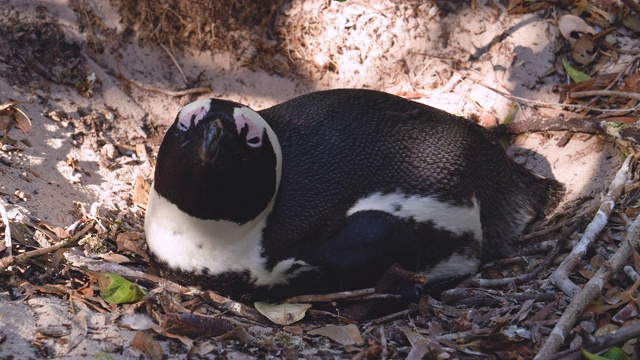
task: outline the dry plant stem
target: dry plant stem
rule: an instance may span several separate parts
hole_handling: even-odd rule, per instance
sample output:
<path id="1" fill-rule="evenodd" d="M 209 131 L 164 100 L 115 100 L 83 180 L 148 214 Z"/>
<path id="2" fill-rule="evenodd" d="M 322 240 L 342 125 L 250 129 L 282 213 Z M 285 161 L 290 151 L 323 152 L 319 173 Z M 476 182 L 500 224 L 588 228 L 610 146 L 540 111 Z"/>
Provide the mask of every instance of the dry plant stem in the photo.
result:
<path id="1" fill-rule="evenodd" d="M 18 262 L 20 262 L 30 258 L 57 251 L 58 249 L 70 246 L 86 233 L 93 227 L 94 223 L 93 221 L 89 221 L 79 232 L 68 238 L 59 242 L 52 246 L 35 250 L 22 254 L 15 256 L 11 256 L 4 258 L 0 260 L 0 271 L 2 271 L 8 267 Z"/>
<path id="2" fill-rule="evenodd" d="M 573 298 L 542 347 L 534 359 L 541 360 L 550 358 L 563 344 L 567 335 L 575 323 L 578 317 L 592 300 L 601 293 L 604 286 L 615 273 L 621 268 L 631 255 L 632 251 L 639 245 L 640 225 L 640 215 L 633 222 L 628 230 L 624 240 L 618 249 L 611 257 L 596 273 Z"/>
<path id="3" fill-rule="evenodd" d="M 82 256 L 80 251 L 73 251 L 76 249 L 72 249 L 64 253 L 65 259 L 74 266 L 96 272 L 107 272 L 119 275 L 133 281 L 138 282 L 144 285 L 149 284 L 161 287 L 171 292 L 184 294 L 191 292 L 191 289 L 161 278 L 119 264 L 106 262 L 102 260 L 96 260 Z"/>
<path id="4" fill-rule="evenodd" d="M 364 296 L 371 295 L 375 293 L 375 288 L 367 288 L 365 289 L 326 294 L 314 295 L 303 295 L 291 297 L 283 301 L 286 303 L 326 302 L 356 298 L 360 298 Z"/>
<path id="5" fill-rule="evenodd" d="M 470 286 L 485 287 L 491 287 L 507 285 L 511 283 L 520 284 L 530 280 L 538 276 L 542 271 L 546 269 L 551 265 L 570 237 L 578 228 L 578 222 L 575 222 L 567 227 L 562 233 L 551 252 L 547 255 L 539 266 L 531 272 L 523 274 L 518 276 L 499 279 L 474 279 L 470 281 Z"/>
<path id="6" fill-rule="evenodd" d="M 598 352 L 612 346 L 621 344 L 629 340 L 640 337 L 640 324 L 634 324 L 610 332 L 604 335 L 595 337 L 595 343 L 584 347 L 584 349 L 592 353 Z M 559 360 L 564 359 L 575 354 L 580 355 L 581 347 L 578 347 L 557 353 L 549 358 L 547 360 Z"/>
<path id="7" fill-rule="evenodd" d="M 192 94 L 204 93 L 208 93 L 212 91 L 210 87 L 201 87 L 177 91 L 166 90 L 151 86 L 146 85 L 135 80 L 126 78 L 122 78 L 137 87 L 147 91 L 154 92 L 176 97 Z"/>
<path id="8" fill-rule="evenodd" d="M 188 81 L 182 69 L 173 55 L 169 50 L 169 49 L 162 44 L 159 45 L 165 50 L 165 51 L 171 59 L 176 66 L 184 80 L 185 84 L 188 84 Z"/>
<path id="9" fill-rule="evenodd" d="M 269 323 L 266 319 L 254 309 L 243 304 L 232 300 L 209 291 L 202 291 L 186 287 L 165 279 L 155 276 L 121 265 L 87 258 L 73 251 L 68 251 L 64 255 L 67 260 L 74 266 L 83 268 L 97 272 L 108 272 L 116 274 L 141 284 L 145 284 L 150 287 L 155 286 L 174 293 L 198 295 L 206 298 L 216 305 L 221 307 L 233 314 L 254 322 L 262 324 Z"/>
<path id="10" fill-rule="evenodd" d="M 640 15 L 640 4 L 635 0 L 622 0 L 623 3 L 633 10 L 639 15 Z"/>
<path id="11" fill-rule="evenodd" d="M 625 183 L 629 173 L 630 163 L 633 156 L 629 156 L 624 162 L 611 183 L 610 187 L 593 219 L 588 225 L 583 235 L 571 252 L 551 275 L 550 278 L 551 282 L 560 289 L 568 296 L 572 296 L 580 290 L 578 286 L 569 279 L 569 274 L 573 271 L 587 251 L 589 247 L 607 223 L 610 214 L 615 205 L 615 201 L 619 198 L 624 188 Z"/>
<path id="12" fill-rule="evenodd" d="M 418 308 L 412 308 L 414 309 L 409 309 L 394 313 L 375 319 L 370 322 L 375 325 L 379 325 L 384 323 L 411 315 L 418 312 Z"/>
<path id="13" fill-rule="evenodd" d="M 543 101 L 533 100 L 509 94 L 509 93 L 499 90 L 486 84 L 479 80 L 474 79 L 470 74 L 463 73 L 458 70 L 453 69 L 454 72 L 473 82 L 486 88 L 496 93 L 501 96 L 517 103 L 532 106 L 539 106 L 551 108 L 569 108 L 587 110 L 597 111 L 601 113 L 618 113 L 621 111 L 617 109 L 604 109 L 578 104 L 573 104 L 555 103 Z M 464 69 L 470 72 L 470 69 Z"/>
<path id="14" fill-rule="evenodd" d="M 2 199 L 0 199 L 0 211 L 2 218 L 2 220 L 5 226 L 5 244 L 8 258 L 12 256 L 12 245 L 11 230 L 7 212 Z"/>
<path id="15" fill-rule="evenodd" d="M 625 92 L 621 91 L 603 90 L 592 90 L 588 91 L 584 91 L 569 93 L 568 95 L 572 98 L 578 98 L 594 96 L 611 96 L 627 98 L 638 100 L 640 100 L 640 94 L 638 93 Z"/>

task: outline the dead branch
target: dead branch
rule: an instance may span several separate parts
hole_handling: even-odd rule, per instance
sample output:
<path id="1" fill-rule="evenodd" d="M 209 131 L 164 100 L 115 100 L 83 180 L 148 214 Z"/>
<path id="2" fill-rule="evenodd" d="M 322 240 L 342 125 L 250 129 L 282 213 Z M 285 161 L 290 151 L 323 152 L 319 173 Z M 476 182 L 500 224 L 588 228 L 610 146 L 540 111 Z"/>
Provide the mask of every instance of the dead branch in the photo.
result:
<path id="1" fill-rule="evenodd" d="M 328 302 L 340 300 L 359 298 L 366 296 L 371 295 L 375 293 L 375 288 L 368 288 L 364 289 L 350 291 L 346 291 L 334 293 L 314 295 L 303 295 L 291 297 L 283 301 L 286 303 L 297 303 L 320 302 Z"/>
<path id="2" fill-rule="evenodd" d="M 548 292 L 544 293 L 532 292 L 528 292 L 506 296 L 500 292 L 490 291 L 484 289 L 462 288 L 458 288 L 445 291 L 441 294 L 444 304 L 450 304 L 472 306 L 487 306 L 503 304 L 509 302 L 521 302 L 529 300 L 533 300 L 536 302 L 549 302 L 557 299 L 558 294 Z"/>
<path id="3" fill-rule="evenodd" d="M 578 98 L 594 96 L 612 96 L 619 97 L 628 98 L 636 100 L 640 100 L 640 93 L 634 93 L 621 91 L 605 90 L 591 90 L 589 91 L 584 91 L 568 93 L 569 97 L 574 98 Z"/>
<path id="4" fill-rule="evenodd" d="M 551 275 L 550 279 L 552 283 L 563 291 L 566 295 L 571 296 L 580 291 L 579 287 L 569 279 L 569 274 L 573 271 L 587 251 L 589 247 L 596 237 L 608 222 L 609 215 L 614 207 L 615 203 L 622 193 L 629 171 L 632 156 L 629 156 L 624 162 L 611 183 L 610 187 L 592 221 L 587 226 L 583 235 L 571 252 Z"/>
<path id="5" fill-rule="evenodd" d="M 595 337 L 595 343 L 589 345 L 583 348 L 592 353 L 596 353 L 612 346 L 618 345 L 632 339 L 639 338 L 640 336 L 640 324 L 634 324 L 610 332 L 604 335 Z M 565 359 L 573 355 L 580 355 L 581 347 L 577 347 L 561 352 L 557 353 L 549 358 L 549 360 L 558 360 Z"/>
<path id="6" fill-rule="evenodd" d="M 556 242 L 554 247 L 539 266 L 531 272 L 516 276 L 499 279 L 473 279 L 469 282 L 471 286 L 482 287 L 494 287 L 507 285 L 511 283 L 520 284 L 535 278 L 544 270 L 550 266 L 568 241 L 573 233 L 578 229 L 579 222 L 574 222 L 563 230 L 558 241 Z"/>
<path id="7" fill-rule="evenodd" d="M 206 93 L 210 93 L 212 90 L 208 87 L 200 87 L 177 91 L 162 89 L 153 86 L 147 85 L 132 79 L 121 77 L 121 78 L 130 83 L 141 89 L 148 91 L 167 95 L 177 97 L 191 94 Z"/>
<path id="8" fill-rule="evenodd" d="M 0 271 L 4 270 L 8 267 L 18 262 L 20 262 L 30 258 L 53 252 L 65 247 L 68 247 L 77 241 L 93 227 L 94 223 L 93 221 L 89 221 L 79 232 L 68 238 L 59 242 L 56 244 L 46 248 L 43 248 L 27 252 L 19 255 L 6 257 L 7 258 L 0 259 Z"/>
<path id="9" fill-rule="evenodd" d="M 617 251 L 612 255 L 610 259 L 601 266 L 596 273 L 572 299 L 570 303 L 560 318 L 534 360 L 548 359 L 557 351 L 564 342 L 566 337 L 579 316 L 593 299 L 600 294 L 604 286 L 609 280 L 623 265 L 631 255 L 633 249 L 639 245 L 640 225 L 640 216 L 638 216 L 630 226 L 624 239 Z"/>
<path id="10" fill-rule="evenodd" d="M 4 223 L 5 227 L 5 245 L 8 257 L 12 257 L 12 245 L 11 230 L 8 215 L 6 209 L 4 205 L 4 201 L 0 198 L 0 211 L 3 223 Z"/>
<path id="11" fill-rule="evenodd" d="M 84 257 L 80 251 L 75 249 L 71 249 L 63 254 L 65 258 L 72 266 L 92 271 L 104 273 L 106 272 L 116 274 L 147 287 L 161 287 L 171 292 L 185 294 L 189 293 L 193 290 L 165 279 L 142 272 L 135 269 L 114 263 L 105 262 L 104 260 L 97 260 Z"/>

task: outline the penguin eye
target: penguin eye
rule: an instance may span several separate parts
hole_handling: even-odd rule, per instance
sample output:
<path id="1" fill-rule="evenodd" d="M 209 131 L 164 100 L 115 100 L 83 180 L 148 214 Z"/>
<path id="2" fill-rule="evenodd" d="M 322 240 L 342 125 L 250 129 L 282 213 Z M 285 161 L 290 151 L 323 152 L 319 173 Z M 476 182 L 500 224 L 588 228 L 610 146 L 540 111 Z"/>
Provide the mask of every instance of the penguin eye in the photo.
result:
<path id="1" fill-rule="evenodd" d="M 247 144 L 249 147 L 256 148 L 260 147 L 262 144 L 262 140 L 259 136 L 255 136 L 248 139 L 247 140 Z"/>

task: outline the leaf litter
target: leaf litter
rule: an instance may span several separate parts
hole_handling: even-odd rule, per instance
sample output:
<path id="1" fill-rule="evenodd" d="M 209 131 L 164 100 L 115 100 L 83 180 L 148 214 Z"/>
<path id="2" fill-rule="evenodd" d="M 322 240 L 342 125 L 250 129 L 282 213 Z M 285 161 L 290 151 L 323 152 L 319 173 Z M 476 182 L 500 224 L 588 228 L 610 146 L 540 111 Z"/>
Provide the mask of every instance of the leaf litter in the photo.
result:
<path id="1" fill-rule="evenodd" d="M 68 131 L 72 148 L 92 150 L 96 155 L 94 166 L 76 152 L 70 152 L 66 167 L 61 170 L 69 181 L 84 185 L 104 168 L 113 173 L 132 167 L 145 168 L 146 176 L 133 176 L 122 206 L 105 208 L 97 204 L 87 211 L 81 200 L 73 211 L 71 226 L 16 215 L 3 220 L 4 228 L 14 228 L 14 255 L 2 258 L 3 288 L 11 297 L 25 301 L 46 294 L 64 299 L 70 309 L 83 308 L 99 314 L 109 314 L 116 323 L 133 315 L 147 315 L 146 327 L 132 334 L 128 344 L 150 358 L 189 353 L 212 357 L 239 353 L 257 357 L 420 358 L 532 358 L 541 350 L 574 296 L 561 293 L 548 278 L 558 262 L 544 263 L 549 250 L 486 265 L 471 287 L 461 287 L 442 294 L 422 296 L 418 304 L 382 317 L 355 321 L 334 310 L 384 298 L 362 299 L 372 293 L 317 303 L 292 312 L 288 303 L 277 309 L 277 326 L 251 307 L 221 296 L 168 283 L 144 272 L 148 264 L 142 231 L 142 215 L 160 128 L 150 123 L 144 124 L 153 141 L 126 128 L 126 119 L 117 108 L 94 109 L 78 107 L 76 113 L 53 107 L 42 112 L 59 131 Z M 511 1 L 505 9 L 493 2 L 469 5 L 502 20 L 520 14 L 534 14 L 552 19 L 554 13 L 581 19 L 578 31 L 568 31 L 565 40 L 557 42 L 549 77 L 554 75 L 557 105 L 547 105 L 586 123 L 610 120 L 616 124 L 615 133 L 606 125 L 596 136 L 606 137 L 633 161 L 608 220 L 569 276 L 579 292 L 629 239 L 625 237 L 639 207 L 635 153 L 638 111 L 638 55 L 622 44 L 634 34 L 634 12 L 624 6 L 606 2 L 595 5 L 577 1 L 568 8 L 554 2 Z M 264 18 L 255 20 L 248 15 L 256 5 L 248 0 L 245 21 L 262 29 L 239 28 L 237 33 L 250 34 L 250 46 L 231 31 L 237 24 L 203 27 L 210 22 L 181 3 L 175 7 L 147 2 L 119 4 L 125 25 L 137 22 L 138 40 L 148 44 L 166 44 L 167 54 L 193 51 L 209 46 L 234 50 L 247 67 L 264 69 L 287 76 L 312 74 L 329 79 L 357 74 L 357 67 L 367 65 L 367 76 L 379 71 L 376 52 L 388 53 L 395 45 L 372 27 L 395 26 L 394 19 L 377 1 L 367 6 L 346 2 L 324 8 L 324 13 L 288 9 L 294 15 L 281 20 L 276 2 L 267 5 Z M 112 49 L 128 35 L 117 35 L 96 12 L 99 6 L 88 1 L 71 1 L 86 36 L 88 57 L 47 17 L 45 8 L 37 8 L 38 18 L 26 24 L 15 9 L 3 10 L 4 19 L 22 30 L 5 38 L 13 51 L 2 54 L 9 67 L 20 68 L 22 77 L 0 71 L 7 80 L 46 99 L 51 96 L 45 91 L 52 86 L 70 87 L 82 97 L 96 97 L 105 90 L 102 77 L 93 80 L 85 59 L 97 60 L 106 49 Z M 602 278 L 602 288 L 574 320 L 562 346 L 550 354 L 601 353 L 611 347 L 637 357 L 638 285 L 639 257 L 635 248 L 624 262 L 625 270 Z M 46 338 L 65 338 L 66 353 L 72 353 L 93 336 L 90 312 L 74 315 L 66 325 L 47 328 L 35 348 L 43 354 L 60 356 Z M 570 212 L 532 229 L 534 233 L 557 222 L 581 224 L 561 242 L 558 230 L 528 240 L 533 244 L 545 242 L 557 247 L 558 261 L 565 258 L 601 204 L 598 199 L 584 215 Z M 97 265 L 108 267 L 132 282 L 123 288 L 139 287 L 147 293 L 131 304 L 114 305 L 101 296 L 99 283 L 93 280 Z M 476 79 L 470 69 L 455 70 L 465 57 L 445 45 L 443 51 L 449 62 L 428 54 L 437 75 L 449 80 L 457 70 L 461 75 L 453 86 L 459 91 Z M 3 119 L 11 119 L 3 129 L 5 139 L 12 122 L 23 130 L 30 127 L 30 104 L 9 101 L 2 104 Z M 405 4 L 394 9 L 437 19 L 456 14 L 455 5 L 445 5 L 435 11 L 425 5 Z M 322 43 L 318 35 L 328 21 L 342 24 L 344 31 L 334 35 L 343 42 Z M 381 40 L 364 47 L 353 40 L 359 31 L 372 31 Z M 8 206 L 32 201 L 29 197 L 2 193 Z M 501 47 L 497 42 L 471 58 L 480 61 Z M 49 49 L 54 56 L 37 58 L 19 53 L 17 44 L 37 55 Z M 588 75 L 589 80 L 564 84 L 570 72 Z M 21 147 L 8 147 L 2 150 L 18 164 Z M 407 74 L 405 65 L 395 63 L 388 68 L 389 74 Z M 509 117 L 528 103 L 509 104 Z M 197 77 L 186 77 L 185 86 L 201 86 Z M 388 91 L 394 87 L 381 80 L 373 85 Z M 122 85 L 131 97 L 148 96 Z M 532 279 L 514 280 L 535 270 L 540 272 Z M 563 117 L 551 117 L 549 123 L 568 124 Z M 409 86 L 416 87 L 415 73 L 408 72 Z M 419 99 L 427 89 L 410 89 Z M 277 26 L 284 24 L 291 31 L 278 33 Z M 256 50 L 269 56 L 251 57 Z M 192 26 L 176 20 L 190 18 Z M 215 26 L 225 29 L 213 37 Z M 73 60 L 69 66 L 62 65 L 62 59 Z M 284 40 L 271 48 L 274 39 Z M 492 284 L 493 288 L 478 287 L 482 284 Z M 34 65 L 29 72 L 24 65 Z"/>

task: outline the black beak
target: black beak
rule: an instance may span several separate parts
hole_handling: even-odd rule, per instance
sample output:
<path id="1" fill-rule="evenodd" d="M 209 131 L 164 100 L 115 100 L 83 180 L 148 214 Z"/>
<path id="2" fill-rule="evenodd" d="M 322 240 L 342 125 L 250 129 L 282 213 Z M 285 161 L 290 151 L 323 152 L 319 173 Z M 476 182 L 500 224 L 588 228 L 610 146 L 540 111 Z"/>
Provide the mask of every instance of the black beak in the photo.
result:
<path id="1" fill-rule="evenodd" d="M 214 162 L 218 153 L 219 147 L 219 140 L 223 132 L 222 125 L 218 119 L 214 121 L 210 121 L 205 124 L 202 135 L 202 140 L 198 148 L 198 155 L 201 161 L 205 163 L 210 163 Z"/>

